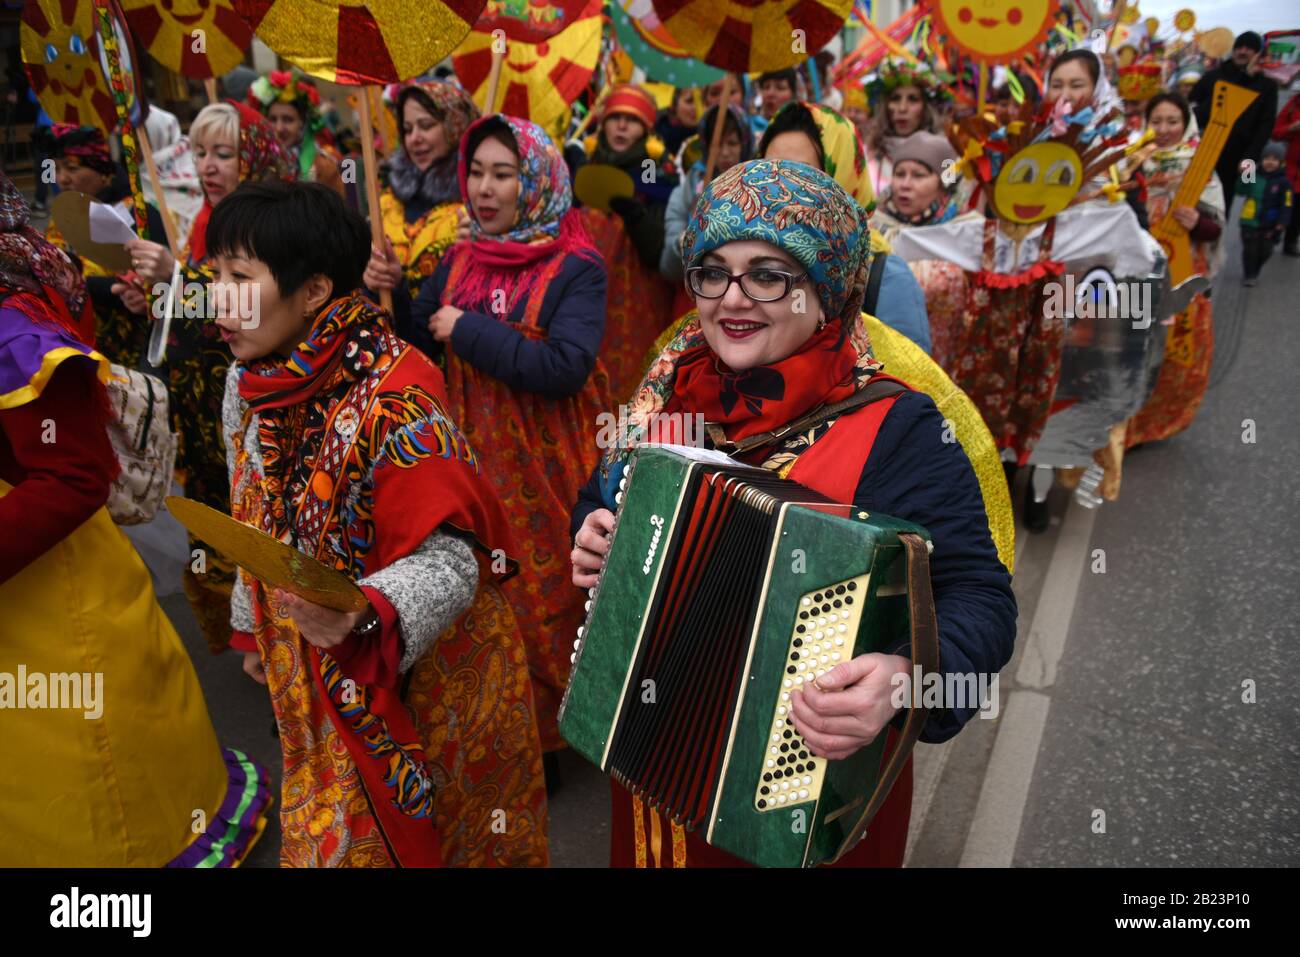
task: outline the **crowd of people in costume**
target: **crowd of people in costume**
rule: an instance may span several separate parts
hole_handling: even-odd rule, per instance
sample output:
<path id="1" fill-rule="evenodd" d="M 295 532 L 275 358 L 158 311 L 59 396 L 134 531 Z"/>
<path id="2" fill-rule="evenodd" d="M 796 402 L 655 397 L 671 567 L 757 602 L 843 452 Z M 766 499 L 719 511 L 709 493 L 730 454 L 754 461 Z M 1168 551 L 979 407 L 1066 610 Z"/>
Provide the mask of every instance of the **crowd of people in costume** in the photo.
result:
<path id="1" fill-rule="evenodd" d="M 149 236 L 126 244 L 133 268 L 117 273 L 73 248 L 52 223 L 42 238 L 12 182 L 0 181 L 0 526 L 23 547 L 4 549 L 0 588 L 43 636 L 57 607 L 87 664 L 57 643 L 21 650 L 53 671 L 102 671 L 130 637 L 137 652 L 114 673 L 146 703 L 110 730 L 68 727 L 61 777 L 20 776 L 18 797 L 0 803 L 1 863 L 237 864 L 266 825 L 267 771 L 216 742 L 192 666 L 155 600 L 145 567 L 103 509 L 118 467 L 107 441 L 86 419 L 108 420 L 108 364 L 142 369 L 160 288 L 256 287 L 259 317 L 250 325 L 229 300 L 171 315 L 164 372 L 184 494 L 325 562 L 358 583 L 365 608 L 345 613 L 268 586 L 195 537 L 183 589 L 206 643 L 266 687 L 280 737 L 280 857 L 285 866 L 544 866 L 549 862 L 547 801 L 572 645 L 608 547 L 626 454 L 659 415 L 702 415 L 737 457 L 842 502 L 923 525 L 933 537 L 932 581 L 944 672 L 996 674 L 1011 658 L 1016 631 L 1007 489 L 1048 428 L 1070 330 L 1043 305 L 1064 274 L 1101 263 L 1116 277 L 1148 278 L 1165 256 L 1151 231 L 1172 219 L 1190 238 L 1194 273 L 1214 278 L 1237 198 L 1246 284 L 1258 282 L 1275 247 L 1299 256 L 1300 94 L 1278 112 L 1278 84 L 1257 69 L 1262 39 L 1244 32 L 1225 61 L 1167 63 L 1160 88 L 1136 103 L 1122 96 L 1115 57 L 1084 45 L 995 75 L 982 112 L 957 77 L 922 57 L 889 55 L 862 80 L 835 85 L 823 64 L 676 90 L 662 104 L 646 86 L 624 81 L 588 92 L 593 123 L 555 135 L 526 117 L 482 112 L 452 74 L 408 82 L 385 92 L 398 140 L 382 158 L 380 194 L 367 198 L 313 81 L 289 70 L 257 77 L 244 96 L 200 109 L 180 151 L 203 198 L 179 248 L 171 249 L 152 205 Z M 1206 290 L 1156 332 L 1167 340 L 1150 393 L 1095 452 L 1103 497 L 1117 497 L 1124 449 L 1172 438 L 1193 423 L 1214 358 L 1212 295 Z M 818 756 L 839 759 L 902 727 L 889 679 L 912 670 L 906 643 L 886 654 L 855 657 L 794 697 L 791 721 Z M 646 827 L 660 835 L 659 813 L 613 783 L 611 861 L 616 865 L 726 866 L 736 860 L 668 822 L 647 859 Z M 97 129 L 54 124 L 40 139 L 65 189 L 134 211 L 124 168 Z M 1194 205 L 1177 201 L 1220 79 L 1257 91 Z M 911 804 L 910 762 L 864 839 L 841 864 L 901 865 Z M 49 732 L 5 730 L 0 753 L 21 768 L 47 759 Z M 71 828 L 53 795 L 103 793 L 107 776 L 118 783 L 91 821 Z M 959 732 L 974 708 L 934 713 L 921 740 L 942 742 Z M 1046 495 L 1030 481 L 1023 516 L 1029 529 L 1047 527 Z M 622 407 L 619 442 L 597 446 L 599 418 Z M 579 185 L 617 176 L 632 187 L 596 200 Z M 207 808 L 207 826 L 191 829 L 191 808 Z M 383 242 L 374 243 L 362 210 L 377 218 Z M 842 406 L 886 384 L 886 398 Z M 41 441 L 50 421 L 67 440 Z"/>

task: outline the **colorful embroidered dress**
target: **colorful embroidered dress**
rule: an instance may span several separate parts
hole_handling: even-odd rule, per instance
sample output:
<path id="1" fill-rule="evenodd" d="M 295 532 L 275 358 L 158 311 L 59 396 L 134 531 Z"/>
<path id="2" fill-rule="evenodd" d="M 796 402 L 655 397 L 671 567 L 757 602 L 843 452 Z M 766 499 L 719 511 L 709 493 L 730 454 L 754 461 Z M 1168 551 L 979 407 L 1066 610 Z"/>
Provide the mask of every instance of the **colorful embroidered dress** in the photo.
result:
<path id="1" fill-rule="evenodd" d="M 958 265 L 942 259 L 917 260 L 908 264 L 924 294 L 931 338 L 931 356 L 938 365 L 945 370 L 954 368 L 965 344 L 967 315 L 965 306 L 968 289 L 966 273 Z M 917 221 L 908 221 L 897 212 L 888 201 L 874 216 L 873 223 L 886 241 L 891 241 L 901 231 L 912 227 L 945 222 L 954 217 L 958 204 L 953 198 L 945 196 L 943 204 Z"/>
<path id="2" fill-rule="evenodd" d="M 475 222 L 471 240 L 449 251 L 433 283 L 444 292 L 435 298 L 464 309 L 445 355 L 450 409 L 474 447 L 507 512 L 521 564 L 521 574 L 505 586 L 527 645 L 543 745 L 547 751 L 562 747 L 555 719 L 569 673 L 573 636 L 582 619 L 584 595 L 571 585 L 567 514 L 597 459 L 590 439 L 600 414 L 609 410 L 608 379 L 597 357 L 603 323 L 604 277 L 600 259 L 571 204 L 568 170 L 558 150 L 540 128 L 528 121 L 505 116 L 477 121 L 505 123 L 518 145 L 521 181 L 517 215 L 510 233 L 488 237 Z M 462 145 L 460 174 L 463 189 L 469 164 Z M 494 304 L 494 290 L 507 290 L 507 302 Z M 561 383 L 552 370 L 563 367 L 567 381 Z"/>
<path id="3" fill-rule="evenodd" d="M 1154 391 L 1139 413 L 1130 420 L 1125 435 L 1125 447 L 1171 437 L 1189 426 L 1196 414 L 1208 384 L 1213 355 L 1212 302 L 1206 295 L 1194 297 L 1189 308 L 1175 316 L 1166 338 L 1165 353 Z M 1149 223 L 1155 224 L 1165 217 L 1199 143 L 1193 120 L 1181 143 L 1168 149 L 1157 149 L 1141 166 L 1147 179 Z M 1217 271 L 1221 242 L 1192 241 L 1194 272 L 1212 278 Z M 1216 174 L 1212 174 L 1198 204 L 1198 212 L 1222 224 L 1224 217 L 1223 191 Z"/>
<path id="4" fill-rule="evenodd" d="M 403 639 L 400 665 L 364 668 L 342 645 L 326 653 L 304 640 L 271 593 L 247 577 L 252 630 L 264 667 L 283 749 L 282 862 L 288 866 L 543 866 L 547 863 L 545 790 L 525 657 L 516 622 L 496 580 L 505 570 L 508 529 L 475 451 L 447 412 L 441 374 L 422 354 L 387 330 L 385 315 L 359 294 L 336 300 L 323 309 L 308 337 L 288 359 L 233 366 L 226 394 L 233 514 L 349 575 L 395 610 Z M 467 612 L 441 633 L 428 633 L 441 605 L 440 580 L 429 552 L 440 544 L 476 549 L 480 582 Z"/>
<path id="5" fill-rule="evenodd" d="M 944 370 L 975 401 L 1005 458 L 1026 465 L 1049 417 L 1059 378 L 1065 338 L 1065 310 L 1046 308 L 1058 279 L 1078 263 L 1103 266 L 1117 278 L 1145 278 L 1155 263 L 1156 249 L 1116 190 L 1108 190 L 1109 203 L 1079 189 L 1112 162 L 1126 143 L 1122 125 L 1112 114 L 1098 117 L 1091 108 L 1072 114 L 1062 105 L 1046 104 L 1036 112 L 1026 104 L 1019 121 L 991 132 L 978 126 L 993 123 L 980 117 L 968 121 L 965 168 L 987 191 L 990 216 L 970 211 L 945 223 L 903 229 L 892 239 L 896 253 L 910 262 L 939 259 L 958 265 L 966 273 L 967 295 L 961 323 L 949 322 L 948 355 Z M 1039 161 L 1031 150 L 1060 150 L 1071 159 L 1055 162 L 1069 176 L 1040 194 L 1038 180 L 1025 178 L 1027 170 L 1037 170 Z"/>
<path id="6" fill-rule="evenodd" d="M 166 356 L 173 429 L 178 433 L 177 470 L 182 474 L 186 496 L 224 512 L 229 510 L 229 489 L 221 422 L 221 410 L 225 371 L 233 360 L 214 323 L 205 318 L 202 307 L 172 318 Z M 186 595 L 210 649 L 217 653 L 229 645 L 230 598 L 235 568 L 213 548 L 191 537 L 191 555 L 201 548 L 202 565 L 186 564 L 183 581 Z M 233 104 L 240 114 L 238 153 L 240 183 L 271 178 L 294 179 L 295 167 L 259 113 L 242 104 Z M 206 228 L 213 206 L 206 200 L 193 224 L 187 249 L 182 255 L 181 279 L 185 295 L 207 287 L 213 276 L 207 265 Z"/>

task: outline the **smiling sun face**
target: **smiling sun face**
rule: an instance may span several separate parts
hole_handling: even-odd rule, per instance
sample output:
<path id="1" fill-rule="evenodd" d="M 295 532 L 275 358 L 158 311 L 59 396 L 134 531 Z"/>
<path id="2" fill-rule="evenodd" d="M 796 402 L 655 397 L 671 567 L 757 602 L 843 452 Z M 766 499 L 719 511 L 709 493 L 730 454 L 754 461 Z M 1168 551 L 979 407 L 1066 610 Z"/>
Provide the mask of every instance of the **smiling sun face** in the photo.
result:
<path id="1" fill-rule="evenodd" d="M 1033 48 L 1045 34 L 1053 19 L 1055 5 L 1046 0 L 939 0 L 933 9 L 942 30 L 962 51 L 975 58 L 987 62 L 1005 62 Z"/>
<path id="2" fill-rule="evenodd" d="M 1027 224 L 1039 222 L 1055 216 L 1067 207 L 1079 190 L 1082 178 L 1082 167 L 1076 151 L 1062 144 L 1048 141 L 1030 145 L 1012 156 L 1004 164 L 994 184 L 994 204 L 1001 217 L 1016 223 Z"/>
<path id="3" fill-rule="evenodd" d="M 99 69 L 98 48 L 90 4 L 57 3 L 53 0 L 28 3 L 23 11 L 20 35 L 21 55 L 34 91 L 53 121 L 96 126 L 109 132 L 116 126 L 117 118 L 114 106 Z"/>

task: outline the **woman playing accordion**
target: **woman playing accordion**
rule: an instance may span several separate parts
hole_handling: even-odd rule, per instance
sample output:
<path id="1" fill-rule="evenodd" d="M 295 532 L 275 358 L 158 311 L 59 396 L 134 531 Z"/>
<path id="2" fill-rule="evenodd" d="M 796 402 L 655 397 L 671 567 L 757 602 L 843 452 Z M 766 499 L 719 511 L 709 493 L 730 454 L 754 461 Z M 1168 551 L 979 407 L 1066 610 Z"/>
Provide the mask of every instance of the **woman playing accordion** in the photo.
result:
<path id="1" fill-rule="evenodd" d="M 825 173 L 799 162 L 758 160 L 736 166 L 712 182 L 700 197 L 681 242 L 695 311 L 651 366 L 635 394 L 625 433 L 609 450 L 581 494 L 573 516 L 573 582 L 584 589 L 595 585 L 613 524 L 615 499 L 630 447 L 655 415 L 701 415 L 728 451 L 747 438 L 776 432 L 771 441 L 735 455 L 746 464 L 763 467 L 839 502 L 922 525 L 932 536 L 931 578 L 939 628 L 940 672 L 968 675 L 997 673 L 1012 656 L 1017 612 L 1008 572 L 996 555 L 975 472 L 928 395 L 906 389 L 780 437 L 780 428 L 851 397 L 884 376 L 860 319 L 869 262 L 868 226 L 854 201 Z M 860 655 L 837 665 L 793 695 L 792 723 L 815 755 L 841 760 L 900 728 L 905 715 L 892 702 L 895 675 L 912 675 L 906 641 L 889 653 Z M 615 783 L 612 865 L 730 866 L 739 860 L 668 823 Z M 846 866 L 900 866 L 905 850 L 912 791 L 910 760 L 860 843 L 839 860 Z M 950 707 L 931 712 L 920 739 L 940 743 L 958 733 L 976 707 Z"/>

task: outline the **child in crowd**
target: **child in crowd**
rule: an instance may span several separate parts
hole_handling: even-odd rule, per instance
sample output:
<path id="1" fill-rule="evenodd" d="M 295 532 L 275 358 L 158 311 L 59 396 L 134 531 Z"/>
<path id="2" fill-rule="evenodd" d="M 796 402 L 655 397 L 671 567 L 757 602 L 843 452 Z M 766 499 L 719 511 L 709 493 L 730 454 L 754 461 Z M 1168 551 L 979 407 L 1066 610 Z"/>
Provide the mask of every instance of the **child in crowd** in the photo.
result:
<path id="1" fill-rule="evenodd" d="M 1240 221 L 1242 240 L 1244 275 L 1244 285 L 1251 286 L 1256 284 L 1261 269 L 1284 234 L 1292 216 L 1292 191 L 1283 166 L 1286 148 L 1283 144 L 1274 142 L 1265 147 L 1257 175 L 1248 180 L 1248 173 L 1243 174 L 1239 188 L 1244 200 Z"/>

